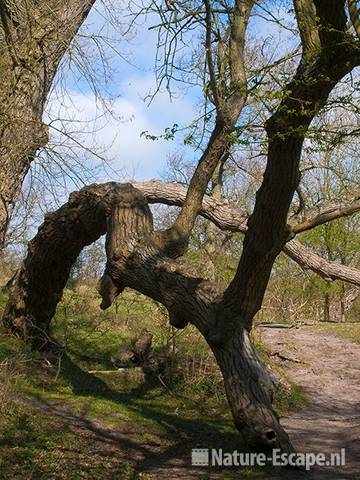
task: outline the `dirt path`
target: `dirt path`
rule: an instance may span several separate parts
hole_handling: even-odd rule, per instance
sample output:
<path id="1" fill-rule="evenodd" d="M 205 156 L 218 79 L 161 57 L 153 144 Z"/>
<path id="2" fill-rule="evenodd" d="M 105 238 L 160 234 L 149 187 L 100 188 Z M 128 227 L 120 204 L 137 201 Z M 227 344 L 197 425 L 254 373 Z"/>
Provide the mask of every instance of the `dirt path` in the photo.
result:
<path id="1" fill-rule="evenodd" d="M 282 420 L 298 452 L 331 453 L 346 449 L 346 465 L 342 467 L 314 467 L 308 472 L 279 469 L 263 474 L 259 478 L 269 480 L 360 480 L 360 345 L 330 334 L 313 331 L 306 327 L 296 329 L 259 328 L 262 340 L 271 350 L 294 384 L 301 386 L 308 400 L 306 406 Z M 136 424 L 129 424 L 121 431 L 106 428 L 97 422 L 69 413 L 64 405 L 55 403 L 47 404 L 42 403 L 37 406 L 47 413 L 61 418 L 81 438 L 93 463 L 99 455 L 108 459 L 114 469 L 115 479 L 123 461 L 130 461 L 135 467 L 136 471 L 148 474 L 147 478 L 163 480 L 189 479 L 214 480 L 247 479 L 255 477 L 225 469 L 220 473 L 214 469 L 206 470 L 190 465 L 190 445 L 188 439 L 179 432 L 178 442 L 164 451 L 153 445 L 144 435 L 143 440 L 130 441 L 128 436 L 137 429 Z M 199 440 L 204 441 L 204 435 L 199 432 Z"/>
<path id="2" fill-rule="evenodd" d="M 346 465 L 340 468 L 320 467 L 312 469 L 310 474 L 304 475 L 304 478 L 320 480 L 324 479 L 339 480 L 350 478 L 354 480 L 360 478 L 360 345 L 333 335 L 315 332 L 305 327 L 300 329 L 283 329 L 265 328 L 261 329 L 261 338 L 271 349 L 285 368 L 291 380 L 302 388 L 308 400 L 307 406 L 282 421 L 299 452 L 321 452 L 325 453 L 338 452 L 342 447 L 346 449 Z M 296 475 L 288 478 L 303 478 Z"/>
<path id="3" fill-rule="evenodd" d="M 306 405 L 299 411 L 292 414 L 282 422 L 289 434 L 298 452 L 307 452 L 331 454 L 339 452 L 341 448 L 345 448 L 345 467 L 314 467 L 308 472 L 279 469 L 260 477 L 269 480 L 360 480 L 360 345 L 349 340 L 340 338 L 331 334 L 321 333 L 304 327 L 297 329 L 282 329 L 267 328 L 261 329 L 261 339 L 271 350 L 294 384 L 300 386 L 307 399 Z M 200 474 L 193 476 L 193 472 L 187 471 L 184 476 L 176 475 L 166 474 L 166 468 L 155 469 L 157 478 L 207 478 L 214 480 L 224 478 L 216 472 L 211 472 L 205 477 Z M 228 473 L 227 479 L 248 478 L 239 474 Z"/>

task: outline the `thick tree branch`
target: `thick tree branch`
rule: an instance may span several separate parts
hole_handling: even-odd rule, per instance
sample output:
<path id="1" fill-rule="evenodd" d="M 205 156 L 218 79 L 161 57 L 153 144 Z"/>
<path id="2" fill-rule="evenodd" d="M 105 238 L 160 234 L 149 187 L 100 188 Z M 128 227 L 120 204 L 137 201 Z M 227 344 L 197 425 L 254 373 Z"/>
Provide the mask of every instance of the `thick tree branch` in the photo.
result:
<path id="1" fill-rule="evenodd" d="M 91 243 L 108 230 L 116 231 L 121 228 L 121 232 L 107 242 L 108 258 L 116 259 L 117 271 L 115 276 L 110 263 L 99 287 L 103 299 L 102 308 L 107 308 L 126 285 L 130 286 L 164 304 L 169 310 L 171 322 L 179 328 L 185 326 L 191 315 L 183 317 L 184 308 L 180 308 L 180 299 L 190 295 L 194 302 L 189 308 L 191 312 L 197 311 L 199 318 L 203 318 L 197 326 L 206 335 L 214 327 L 215 311 L 204 316 L 199 313 L 222 295 L 222 290 L 200 278 L 183 263 L 169 261 L 159 248 L 157 232 L 153 232 L 151 216 L 142 199 L 135 196 L 134 192 L 141 191 L 147 202 L 181 205 L 186 197 L 186 189 L 178 184 L 164 184 L 158 181 L 134 183 L 134 187 L 113 183 L 91 186 L 71 195 L 68 202 L 56 212 L 48 214 L 36 237 L 29 243 L 29 253 L 18 275 L 12 295 L 13 301 L 9 302 L 5 315 L 6 322 L 14 329 L 27 329 L 30 335 L 36 335 L 41 330 L 46 332 L 67 280 L 72 265 L 84 246 Z M 284 252 L 303 268 L 310 269 L 327 279 L 340 279 L 360 286 L 360 270 L 322 259 L 293 239 L 284 246 Z M 224 201 L 205 196 L 200 213 L 223 230 L 245 233 L 247 216 L 237 209 L 231 207 Z M 143 264 L 139 256 L 138 263 L 128 264 L 130 258 L 134 259 L 132 249 L 143 258 L 149 259 Z M 108 243 L 120 238 L 124 239 L 122 244 Z M 124 258 L 123 269 L 119 269 L 119 258 Z M 131 210 L 132 222 L 124 221 Z M 110 214 L 116 208 L 116 218 Z M 144 279 L 142 268 L 147 272 Z M 139 223 L 143 217 L 145 222 Z M 178 291 L 178 297 L 173 297 Z"/>
<path id="2" fill-rule="evenodd" d="M 246 102 L 247 92 L 244 57 L 245 35 L 250 14 L 254 0 L 238 0 L 231 16 L 230 63 L 230 84 L 228 96 L 220 102 L 220 97 L 218 99 L 216 123 L 207 147 L 199 161 L 190 183 L 185 201 L 173 227 L 167 233 L 167 242 L 171 246 L 170 250 L 173 257 L 182 254 L 185 250 L 209 182 L 219 162 L 227 155 L 232 144 L 231 136 L 239 116 Z M 210 15 L 209 8 L 210 2 L 207 7 L 207 42 L 209 42 Z M 211 50 L 207 51 L 209 65 L 212 69 Z M 215 83 L 214 72 L 210 72 L 211 82 Z M 218 92 L 219 86 L 216 85 L 214 95 Z M 207 48 L 212 47 L 207 44 Z"/>
<path id="3" fill-rule="evenodd" d="M 321 0 L 297 0 L 296 4 L 299 27 L 303 44 L 303 55 L 296 73 L 293 79 L 283 92 L 283 99 L 274 115 L 267 121 L 266 126 L 268 138 L 268 158 L 262 185 L 257 193 L 254 211 L 248 222 L 248 230 L 245 236 L 242 253 L 236 274 L 224 297 L 223 308 L 239 313 L 245 324 L 250 324 L 255 314 L 260 308 L 272 267 L 276 257 L 289 239 L 290 231 L 287 225 L 287 216 L 292 199 L 299 182 L 299 163 L 304 139 L 311 121 L 324 105 L 332 89 L 344 76 L 360 63 L 360 46 L 348 33 L 344 2 L 340 0 L 325 1 Z"/>
<path id="4" fill-rule="evenodd" d="M 328 261 L 323 258 L 302 245 L 301 243 L 295 240 L 291 240 L 284 246 L 283 251 L 305 270 L 311 270 L 313 271 L 325 279 L 340 280 L 360 286 L 360 269 L 343 265 L 334 261 Z"/>
<path id="5" fill-rule="evenodd" d="M 5 323 L 13 332 L 36 342 L 48 342 L 50 323 L 70 273 L 71 267 L 84 247 L 107 232 L 106 249 L 108 260 L 105 271 L 99 285 L 99 291 L 102 297 L 101 309 L 108 308 L 116 296 L 126 287 L 132 288 L 163 304 L 168 310 L 171 323 L 178 328 L 184 328 L 195 314 L 194 324 L 206 337 L 215 322 L 215 311 L 211 305 L 222 293 L 222 289 L 197 276 L 184 262 L 171 260 L 163 253 L 157 232 L 153 231 L 152 215 L 144 195 L 130 184 L 107 183 L 100 185 L 92 185 L 70 195 L 68 202 L 55 212 L 47 214 L 37 234 L 30 242 L 27 256 L 14 280 L 3 319 Z"/>
<path id="6" fill-rule="evenodd" d="M 299 223 L 294 223 L 294 219 L 290 219 L 290 226 L 293 233 L 297 234 L 311 229 L 315 227 L 339 218 L 351 215 L 360 211 L 360 196 L 352 201 L 335 204 L 331 204 L 323 206 L 322 205 L 309 211 L 304 211 L 302 215 L 303 220 Z"/>
<path id="7" fill-rule="evenodd" d="M 284 245 L 283 249 L 284 253 L 297 263 L 304 269 L 311 270 L 318 274 L 322 277 L 334 280 L 340 280 L 360 286 L 360 270 L 356 268 L 343 265 L 336 262 L 332 262 L 324 259 L 304 246 L 299 242 L 295 240 L 290 240 Z M 248 215 L 237 208 L 230 206 L 226 200 L 215 199 L 206 195 L 203 197 L 202 207 L 199 214 L 205 218 L 211 221 L 220 229 L 224 231 L 246 233 L 247 229 L 247 225 Z M 164 183 L 157 180 L 143 182 L 133 182 L 133 185 L 142 192 L 149 203 L 161 203 L 169 205 L 181 206 L 186 197 L 186 188 L 176 183 Z M 343 215 L 342 209 L 338 209 L 336 218 L 341 218 Z M 318 210 L 312 212 L 315 219 L 318 218 Z M 307 213 L 308 222 L 311 222 L 310 212 Z M 331 220 L 335 218 L 334 214 Z M 296 225 L 292 227 L 296 229 Z"/>
<path id="8" fill-rule="evenodd" d="M 317 55 L 320 48 L 320 41 L 317 21 L 316 16 L 316 8 L 315 3 L 311 0 L 295 0 L 294 4 L 297 20 L 303 51 L 303 61 L 309 62 Z"/>

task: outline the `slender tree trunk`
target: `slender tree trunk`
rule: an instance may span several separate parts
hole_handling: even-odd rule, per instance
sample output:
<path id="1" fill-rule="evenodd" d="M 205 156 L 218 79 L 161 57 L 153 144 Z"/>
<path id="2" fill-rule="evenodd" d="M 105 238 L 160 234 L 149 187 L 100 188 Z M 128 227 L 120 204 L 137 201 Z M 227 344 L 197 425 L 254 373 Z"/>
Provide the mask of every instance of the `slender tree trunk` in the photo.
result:
<path id="1" fill-rule="evenodd" d="M 207 222 L 205 226 L 205 240 L 202 245 L 202 247 L 206 254 L 207 258 L 206 278 L 212 281 L 216 281 L 217 268 L 216 259 L 220 253 L 220 245 L 218 232 L 218 228 L 211 222 Z M 222 195 L 222 180 L 224 164 L 227 157 L 225 155 L 222 160 L 216 168 L 211 181 L 211 190 L 210 197 L 216 201 L 221 201 Z"/>
<path id="2" fill-rule="evenodd" d="M 324 312 L 323 316 L 324 322 L 330 322 L 330 294 L 327 292 L 325 292 L 324 297 Z"/>
<path id="3" fill-rule="evenodd" d="M 334 322 L 336 323 L 345 322 L 348 314 L 355 301 L 359 297 L 360 293 L 360 289 L 357 287 L 352 287 L 346 291 L 343 285 L 343 287 L 340 296 L 333 294 L 329 291 L 326 292 L 324 298 L 324 322 Z"/>

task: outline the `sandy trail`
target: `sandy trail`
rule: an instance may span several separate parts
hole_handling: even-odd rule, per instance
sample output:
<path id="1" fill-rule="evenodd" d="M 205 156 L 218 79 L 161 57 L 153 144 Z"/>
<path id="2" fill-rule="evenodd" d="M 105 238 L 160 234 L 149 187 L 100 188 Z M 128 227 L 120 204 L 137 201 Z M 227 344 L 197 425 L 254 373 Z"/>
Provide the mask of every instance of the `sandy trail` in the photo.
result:
<path id="1" fill-rule="evenodd" d="M 314 467 L 309 474 L 294 474 L 288 478 L 327 479 L 336 480 L 360 478 L 360 344 L 329 334 L 318 332 L 305 328 L 279 329 L 267 328 L 261 329 L 261 338 L 274 352 L 278 352 L 283 357 L 287 357 L 303 362 L 299 363 L 289 360 L 281 361 L 291 379 L 296 385 L 301 386 L 308 400 L 306 406 L 282 421 L 299 452 L 322 452 L 328 454 L 345 448 L 345 466 L 340 468 L 330 467 Z"/>

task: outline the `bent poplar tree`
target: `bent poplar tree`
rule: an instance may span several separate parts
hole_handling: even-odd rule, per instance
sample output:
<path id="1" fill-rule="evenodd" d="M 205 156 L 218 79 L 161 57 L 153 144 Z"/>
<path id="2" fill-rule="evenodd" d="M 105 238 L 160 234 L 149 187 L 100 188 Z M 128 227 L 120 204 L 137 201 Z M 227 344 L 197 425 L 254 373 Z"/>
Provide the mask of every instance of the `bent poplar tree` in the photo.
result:
<path id="1" fill-rule="evenodd" d="M 211 14 L 209 2 L 205 2 L 205 16 L 207 28 L 207 61 L 217 117 L 209 143 L 198 164 L 184 198 L 175 198 L 172 202 L 182 207 L 171 229 L 155 232 L 147 200 L 171 202 L 171 198 L 151 197 L 150 184 L 115 184 L 93 185 L 71 195 L 67 204 L 47 216 L 37 235 L 29 244 L 29 252 L 15 281 L 3 319 L 8 327 L 39 344 L 48 340 L 50 323 L 73 264 L 82 249 L 106 232 L 107 265 L 99 286 L 103 309 L 108 308 L 116 297 L 128 286 L 163 304 L 168 310 L 170 323 L 177 328 L 184 328 L 190 322 L 201 332 L 213 352 L 222 372 L 227 396 L 235 424 L 245 442 L 253 449 L 267 450 L 276 447 L 288 453 L 293 448 L 272 407 L 272 379 L 255 352 L 250 336 L 253 319 L 261 305 L 274 261 L 282 249 L 300 263 L 332 278 L 338 273 L 359 286 L 359 273 L 354 269 L 341 269 L 328 262 L 322 263 L 293 239 L 296 233 L 340 215 L 355 211 L 358 207 L 331 209 L 298 223 L 288 220 L 289 207 L 299 182 L 299 163 L 304 139 L 311 121 L 324 105 L 334 86 L 360 62 L 359 40 L 348 32 L 344 0 L 295 0 L 296 11 L 303 49 L 301 61 L 293 79 L 284 90 L 281 104 L 265 124 L 268 137 L 268 159 L 262 184 L 257 194 L 254 210 L 247 223 L 244 215 L 218 204 L 212 209 L 210 200 L 205 197 L 207 186 L 217 166 L 228 154 L 237 120 L 246 101 L 246 81 L 244 63 L 244 41 L 247 23 L 254 1 L 238 0 L 232 12 L 229 45 L 230 80 L 225 91 L 218 88 L 211 51 Z M 195 220 L 200 213 L 221 225 L 244 232 L 244 245 L 235 276 L 226 288 L 221 288 L 196 275 L 181 257 L 186 251 Z M 153 183 L 153 190 L 160 187 Z"/>

